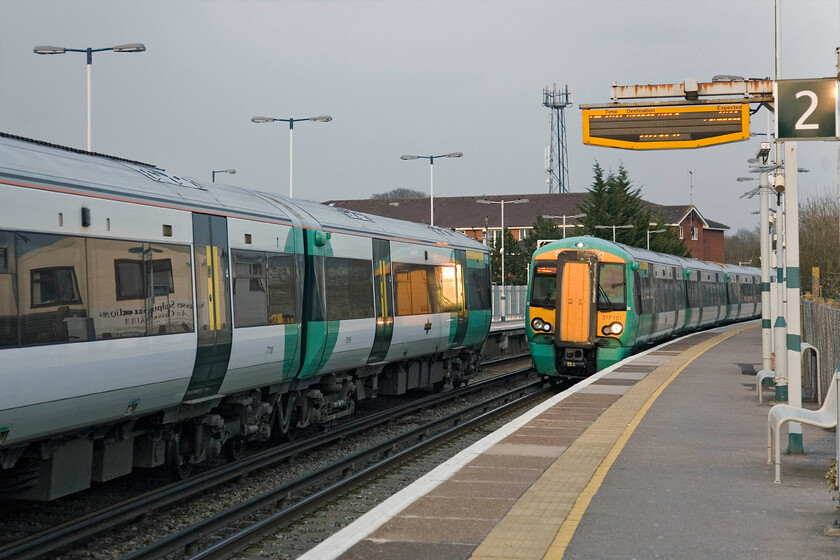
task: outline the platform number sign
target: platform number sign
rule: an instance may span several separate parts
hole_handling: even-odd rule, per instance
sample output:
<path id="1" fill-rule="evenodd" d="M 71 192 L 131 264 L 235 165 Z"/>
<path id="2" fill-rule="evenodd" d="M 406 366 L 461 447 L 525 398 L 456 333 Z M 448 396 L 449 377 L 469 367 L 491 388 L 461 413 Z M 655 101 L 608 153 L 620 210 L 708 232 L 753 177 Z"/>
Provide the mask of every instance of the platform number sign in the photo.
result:
<path id="1" fill-rule="evenodd" d="M 774 83 L 774 95 L 776 102 L 776 141 L 793 140 L 837 140 L 840 129 L 838 122 L 838 80 L 834 79 L 781 80 Z"/>

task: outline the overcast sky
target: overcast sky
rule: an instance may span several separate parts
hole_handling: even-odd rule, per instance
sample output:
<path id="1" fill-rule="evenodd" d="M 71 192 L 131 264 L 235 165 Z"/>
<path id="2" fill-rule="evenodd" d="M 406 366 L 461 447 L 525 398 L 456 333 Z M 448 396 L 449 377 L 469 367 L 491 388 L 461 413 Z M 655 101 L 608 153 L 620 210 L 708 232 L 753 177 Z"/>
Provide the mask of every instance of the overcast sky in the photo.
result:
<path id="1" fill-rule="evenodd" d="M 102 48 L 130 42 L 144 42 L 148 51 L 139 54 L 95 53 L 93 59 L 93 150 L 151 163 L 174 173 L 209 182 L 212 169 L 236 168 L 236 175 L 217 175 L 217 180 L 288 195 L 289 136 L 287 123 L 251 124 L 252 115 L 286 118 L 332 115 L 332 123 L 299 122 L 294 131 L 294 192 L 309 199 L 360 198 L 402 187 L 429 192 L 429 161 L 401 161 L 401 154 L 435 155 L 461 150 L 465 157 L 435 163 L 435 196 L 548 193 L 543 152 L 550 141 L 549 110 L 541 106 L 542 87 L 570 85 L 575 104 L 566 110 L 570 191 L 583 192 L 591 185 L 593 163 L 613 171 L 622 163 L 646 200 L 664 204 L 688 204 L 691 195 L 689 170 L 693 170 L 693 203 L 709 218 L 739 229 L 756 227 L 758 200 L 738 199 L 751 185 L 735 179 L 749 174 L 746 160 L 755 154 L 759 139 L 702 149 L 636 152 L 582 145 L 580 104 L 607 103 L 612 85 L 679 83 L 690 77 L 709 82 L 717 73 L 759 78 L 774 76 L 774 0 L 481 2 L 473 1 L 338 2 L 248 1 L 84 1 L 2 0 L 0 4 L 0 131 L 80 148 L 86 146 L 86 97 L 85 54 L 42 56 L 32 53 L 34 45 Z M 840 46 L 840 0 L 782 0 L 781 78 L 822 78 L 836 74 L 835 48 Z M 800 176 L 801 198 L 838 190 L 837 142 L 800 142 L 799 166 L 812 171 Z M 765 132 L 767 113 L 763 109 L 753 116 L 752 131 Z"/>

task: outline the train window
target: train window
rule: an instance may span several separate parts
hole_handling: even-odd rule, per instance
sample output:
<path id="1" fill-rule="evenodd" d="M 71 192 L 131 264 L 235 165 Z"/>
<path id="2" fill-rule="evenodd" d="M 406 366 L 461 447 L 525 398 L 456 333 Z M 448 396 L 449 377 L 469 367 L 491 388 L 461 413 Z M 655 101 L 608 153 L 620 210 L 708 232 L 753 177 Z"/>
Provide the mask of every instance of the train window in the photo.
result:
<path id="1" fill-rule="evenodd" d="M 372 261 L 366 260 L 331 257 L 326 257 L 325 262 L 325 269 L 327 320 L 357 319 L 374 317 L 373 290 L 373 270 Z"/>
<path id="2" fill-rule="evenodd" d="M 432 306 L 433 299 L 432 294 L 437 290 L 435 270 L 432 266 L 403 263 L 394 263 L 394 273 L 396 280 L 396 289 L 397 315 L 401 316 L 433 313 L 435 310 Z"/>
<path id="3" fill-rule="evenodd" d="M 194 331 L 191 261 L 191 251 L 188 246 L 170 245 L 108 239 L 86 239 L 87 255 L 86 273 L 88 285 L 88 307 L 90 319 L 85 326 L 85 339 L 101 339 L 120 338 Z"/>
<path id="4" fill-rule="evenodd" d="M 82 295 L 87 293 L 84 269 L 86 254 L 84 239 L 70 236 L 15 232 L 16 277 L 18 294 L 21 344 L 42 344 L 73 340 L 70 325 L 78 322 L 72 318 L 84 318 L 87 310 L 82 306 Z"/>
<path id="5" fill-rule="evenodd" d="M 624 265 L 615 263 L 599 263 L 598 268 L 599 279 L 598 290 L 598 311 L 608 311 L 627 310 L 625 291 L 626 283 Z"/>
<path id="6" fill-rule="evenodd" d="M 556 286 L 557 282 L 556 267 L 552 266 L 537 266 L 532 283 L 530 306 L 552 309 L 556 308 Z"/>
<path id="7" fill-rule="evenodd" d="M 0 347 L 9 346 L 15 346 L 19 344 L 18 323 L 18 309 L 15 284 L 15 274 L 13 250 L 14 244 L 14 233 L 0 231 Z"/>
<path id="8" fill-rule="evenodd" d="M 0 247 L 5 248 L 7 274 L 0 273 L 0 346 L 81 341 L 193 331 L 193 313 L 191 251 L 188 246 L 161 245 L 138 242 L 41 234 L 25 232 L 0 233 Z M 18 307 L 17 301 L 28 302 Z"/>
<path id="9" fill-rule="evenodd" d="M 291 323 L 297 322 L 296 272 L 293 255 L 253 251 L 233 250 L 232 254 L 233 260 L 233 300 L 236 328 Z"/>
<path id="10" fill-rule="evenodd" d="M 439 295 L 437 312 L 457 312 L 464 308 L 463 278 L 461 265 L 454 263 L 450 263 L 445 265 L 436 267 L 436 277 Z"/>
<path id="11" fill-rule="evenodd" d="M 266 286 L 266 254 L 261 252 L 232 250 L 233 264 L 233 300 L 235 323 L 235 327 L 263 326 L 268 324 L 268 308 Z"/>
<path id="12" fill-rule="evenodd" d="M 490 294 L 490 280 L 487 268 L 468 268 L 469 309 L 474 310 L 487 310 L 491 309 Z"/>
<path id="13" fill-rule="evenodd" d="M 269 254 L 267 262 L 268 312 L 269 323 L 273 324 L 297 322 L 297 280 L 294 257 L 290 254 Z"/>

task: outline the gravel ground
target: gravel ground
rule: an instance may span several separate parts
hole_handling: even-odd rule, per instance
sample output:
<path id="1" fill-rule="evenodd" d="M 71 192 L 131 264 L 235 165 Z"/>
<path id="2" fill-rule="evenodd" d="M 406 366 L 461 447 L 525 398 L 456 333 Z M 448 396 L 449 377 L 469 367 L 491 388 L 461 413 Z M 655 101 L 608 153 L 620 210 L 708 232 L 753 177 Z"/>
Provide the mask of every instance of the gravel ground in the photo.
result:
<path id="1" fill-rule="evenodd" d="M 361 436 L 348 439 L 266 471 L 255 473 L 213 490 L 187 503 L 178 505 L 123 527 L 80 548 L 64 552 L 60 557 L 72 560 L 109 559 L 125 555 L 245 500 L 291 481 L 315 469 L 329 464 L 344 456 L 361 450 L 378 441 L 396 436 L 431 419 L 449 414 L 488 397 L 490 393 L 484 390 L 481 394 L 456 400 L 398 420 Z M 459 438 L 457 443 L 448 443 L 377 480 L 360 488 L 346 499 L 340 500 L 334 506 L 308 516 L 279 532 L 261 546 L 252 548 L 246 557 L 294 558 L 316 544 L 459 451 L 485 435 L 485 431 L 476 431 Z M 530 362 L 530 357 L 517 362 L 510 362 L 486 368 L 479 378 L 484 378 L 517 368 L 526 367 Z M 178 553 L 171 558 L 183 558 L 187 555 Z M 503 392 L 511 387 L 505 387 L 497 391 Z"/>

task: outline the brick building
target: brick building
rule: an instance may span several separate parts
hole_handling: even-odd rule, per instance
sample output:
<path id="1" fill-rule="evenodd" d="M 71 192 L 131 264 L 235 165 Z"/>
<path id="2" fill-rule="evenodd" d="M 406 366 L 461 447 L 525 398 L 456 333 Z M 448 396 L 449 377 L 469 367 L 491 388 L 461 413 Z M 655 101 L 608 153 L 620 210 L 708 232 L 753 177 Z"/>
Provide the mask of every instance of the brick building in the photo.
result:
<path id="1" fill-rule="evenodd" d="M 565 220 L 567 236 L 575 235 L 577 219 L 572 217 L 579 213 L 578 209 L 589 193 L 545 194 L 438 197 L 434 199 L 435 226 L 461 231 L 473 238 L 491 245 L 501 232 L 501 201 L 528 199 L 525 203 L 514 204 L 507 202 L 504 206 L 504 226 L 510 230 L 515 239 L 522 240 L 528 235 L 537 216 L 551 216 L 562 229 Z M 693 258 L 724 263 L 724 232 L 730 227 L 706 218 L 692 205 L 665 206 L 649 202 L 654 219 L 661 215 L 665 224 L 670 228 L 678 229 L 677 235 L 684 240 Z M 326 204 L 361 212 L 420 223 L 429 223 L 431 210 L 429 198 L 412 198 L 408 199 L 367 199 L 326 201 Z M 480 199 L 497 202 L 493 204 L 478 203 Z"/>

